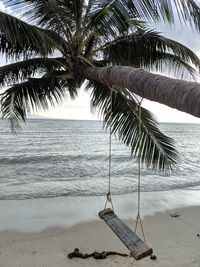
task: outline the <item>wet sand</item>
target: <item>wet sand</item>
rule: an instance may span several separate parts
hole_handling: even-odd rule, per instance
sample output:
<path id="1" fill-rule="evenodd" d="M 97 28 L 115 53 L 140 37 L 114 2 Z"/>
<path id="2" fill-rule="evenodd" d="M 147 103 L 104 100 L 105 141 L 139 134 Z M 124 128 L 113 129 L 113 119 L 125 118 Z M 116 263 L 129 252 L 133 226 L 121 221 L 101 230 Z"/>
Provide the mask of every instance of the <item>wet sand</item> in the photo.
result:
<path id="1" fill-rule="evenodd" d="M 67 255 L 77 247 L 84 253 L 88 253 L 105 250 L 110 251 L 117 251 L 123 253 L 129 253 L 126 248 L 106 225 L 102 220 L 79 223 L 68 228 L 55 227 L 47 229 L 43 231 L 31 233 L 25 233 L 14 230 L 5 230 L 0 232 L 0 267 L 78 267 L 89 266 L 87 267 L 103 266 L 116 267 L 143 266 L 147 267 L 151 266 L 164 267 L 186 267 L 190 266 L 195 267 L 200 266 L 200 232 L 200 206 L 187 207 L 170 210 L 163 212 L 158 212 L 152 216 L 146 215 L 143 221 L 147 242 L 151 244 L 157 257 L 155 262 L 148 257 L 137 262 L 131 257 L 110 256 L 106 259 L 102 260 L 96 260 L 92 258 L 86 259 L 68 259 Z M 134 229 L 134 221 L 127 221 L 127 224 Z"/>

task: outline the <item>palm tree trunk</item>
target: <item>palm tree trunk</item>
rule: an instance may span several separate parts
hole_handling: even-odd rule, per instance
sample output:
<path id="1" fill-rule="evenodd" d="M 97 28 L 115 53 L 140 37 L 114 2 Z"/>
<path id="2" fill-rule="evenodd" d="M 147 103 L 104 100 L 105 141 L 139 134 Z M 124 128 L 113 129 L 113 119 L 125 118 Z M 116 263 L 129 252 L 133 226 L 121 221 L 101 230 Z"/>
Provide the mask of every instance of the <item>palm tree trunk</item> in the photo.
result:
<path id="1" fill-rule="evenodd" d="M 142 69 L 139 69 L 127 66 L 115 66 L 113 67 L 87 67 L 81 68 L 81 72 L 84 77 L 90 80 L 94 80 L 103 84 L 112 86 L 114 85 L 126 88 L 132 92 L 140 96 L 145 98 L 168 106 L 193 115 L 200 118 L 200 84 L 195 82 L 190 82 L 171 78 L 151 73 Z"/>

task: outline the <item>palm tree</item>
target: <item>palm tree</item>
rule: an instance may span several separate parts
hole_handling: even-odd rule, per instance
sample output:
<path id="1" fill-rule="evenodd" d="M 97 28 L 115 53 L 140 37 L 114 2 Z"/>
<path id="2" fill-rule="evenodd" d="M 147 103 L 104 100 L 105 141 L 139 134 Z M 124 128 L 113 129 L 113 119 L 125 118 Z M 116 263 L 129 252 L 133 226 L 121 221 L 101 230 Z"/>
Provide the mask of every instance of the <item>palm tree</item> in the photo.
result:
<path id="1" fill-rule="evenodd" d="M 172 79 L 150 73 L 149 70 L 163 71 L 170 64 L 170 70 L 176 73 L 177 77 L 195 76 L 195 67 L 200 68 L 200 62 L 198 58 L 191 50 L 177 42 L 163 37 L 157 32 L 148 28 L 145 19 L 151 20 L 162 19 L 170 23 L 175 20 L 170 0 L 160 1 L 105 0 L 42 0 L 5 0 L 4 3 L 12 6 L 14 10 L 23 14 L 23 20 L 0 11 L 0 52 L 16 62 L 0 67 L 0 84 L 10 86 L 1 96 L 1 110 L 3 118 L 10 119 L 13 129 L 18 122 L 26 120 L 27 112 L 39 109 L 46 109 L 50 106 L 60 102 L 67 95 L 74 99 L 77 95 L 80 87 L 86 81 L 86 87 L 91 95 L 91 103 L 93 107 L 98 109 L 103 117 L 105 126 L 112 125 L 112 133 L 117 133 L 120 140 L 130 147 L 133 154 L 139 157 L 147 166 L 162 169 L 173 166 L 176 160 L 177 153 L 172 139 L 163 134 L 158 128 L 155 118 L 148 110 L 141 108 L 133 93 L 137 93 L 143 97 L 198 115 L 191 110 L 198 108 L 193 101 L 188 110 L 189 100 L 185 99 L 187 88 L 182 88 L 185 84 L 191 88 L 195 84 L 195 90 L 191 89 L 191 93 L 200 87 L 196 84 Z M 187 22 L 200 29 L 199 8 L 192 0 L 184 1 L 174 1 L 176 8 Z M 179 95 L 176 100 L 167 97 L 176 84 L 175 96 Z"/>

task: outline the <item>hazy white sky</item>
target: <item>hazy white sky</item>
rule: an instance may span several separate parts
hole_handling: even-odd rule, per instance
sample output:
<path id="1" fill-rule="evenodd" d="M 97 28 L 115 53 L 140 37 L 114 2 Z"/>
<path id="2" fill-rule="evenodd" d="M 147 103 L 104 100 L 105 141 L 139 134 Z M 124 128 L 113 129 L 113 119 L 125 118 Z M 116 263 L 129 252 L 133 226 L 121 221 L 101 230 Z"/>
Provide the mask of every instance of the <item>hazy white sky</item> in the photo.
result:
<path id="1" fill-rule="evenodd" d="M 66 100 L 63 104 L 51 109 L 47 112 L 38 112 L 38 115 L 54 118 L 87 120 L 90 119 L 98 119 L 98 116 L 94 116 L 90 111 L 90 106 L 89 95 L 85 93 L 81 88 L 79 96 L 76 100 L 72 101 L 70 99 L 66 99 Z M 159 121 L 166 122 L 181 122 L 200 123 L 200 119 L 194 117 L 188 114 L 172 109 L 168 107 L 148 100 L 143 100 L 143 106 L 148 109 L 152 111 Z M 159 26 L 158 28 L 155 24 L 154 28 L 162 33 L 166 36 L 170 38 L 174 39 L 188 46 L 200 56 L 200 34 L 198 35 L 185 27 L 181 28 L 180 26 L 176 27 L 176 31 L 170 28 Z M 6 7 L 1 0 L 0 1 L 0 10 L 11 13 L 12 11 L 11 9 Z M 0 65 L 4 65 L 5 61 L 2 59 L 0 59 Z"/>

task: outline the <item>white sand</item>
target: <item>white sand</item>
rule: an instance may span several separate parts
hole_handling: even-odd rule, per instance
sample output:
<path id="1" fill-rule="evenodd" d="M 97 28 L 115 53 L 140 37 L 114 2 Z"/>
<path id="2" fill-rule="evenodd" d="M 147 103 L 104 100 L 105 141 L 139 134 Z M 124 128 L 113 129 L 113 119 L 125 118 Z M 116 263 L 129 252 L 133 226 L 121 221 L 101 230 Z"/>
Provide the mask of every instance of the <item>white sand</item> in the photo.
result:
<path id="1" fill-rule="evenodd" d="M 0 267 L 7 267 L 80 267 L 86 266 L 90 267 L 101 266 L 114 267 L 142 266 L 177 267 L 193 267 L 200 266 L 200 239 L 197 235 L 200 231 L 200 207 L 187 207 L 161 213 L 157 213 L 153 216 L 146 216 L 143 222 L 148 242 L 153 246 L 154 252 L 157 257 L 157 261 L 153 261 L 148 257 L 137 262 L 130 258 L 125 258 L 118 256 L 109 256 L 106 260 L 84 259 L 68 259 L 67 254 L 73 251 L 76 246 L 84 253 L 89 253 L 95 250 L 99 251 L 106 250 L 115 250 L 124 253 L 129 252 L 106 225 L 102 220 L 81 223 L 66 229 L 57 227 L 48 229 L 42 232 L 34 233 L 22 233 L 15 231 L 8 230 L 0 232 Z M 173 218 L 169 215 L 178 213 L 181 217 Z M 129 226 L 134 226 L 134 222 L 128 221 Z"/>

